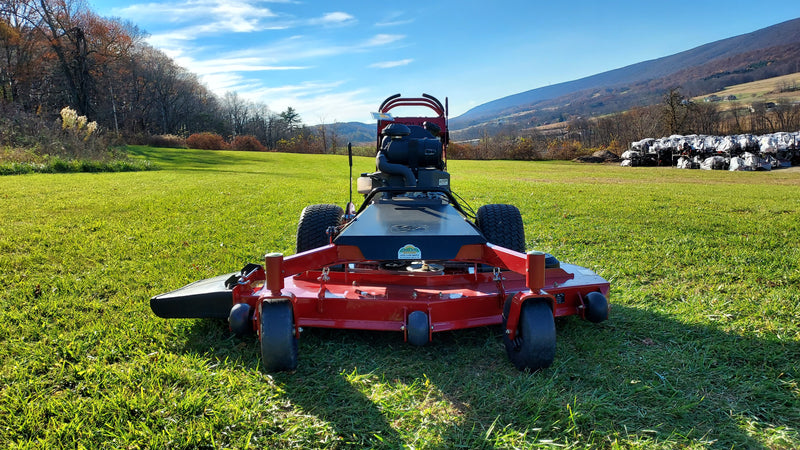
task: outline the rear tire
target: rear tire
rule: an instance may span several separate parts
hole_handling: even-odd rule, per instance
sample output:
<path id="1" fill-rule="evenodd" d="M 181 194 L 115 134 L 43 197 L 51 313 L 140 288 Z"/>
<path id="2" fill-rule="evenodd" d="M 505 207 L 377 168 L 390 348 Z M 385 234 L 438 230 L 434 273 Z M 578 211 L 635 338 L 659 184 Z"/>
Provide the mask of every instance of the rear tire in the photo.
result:
<path id="1" fill-rule="evenodd" d="M 295 328 L 292 305 L 290 301 L 273 302 L 263 301 L 261 307 L 259 333 L 262 361 L 265 372 L 286 371 L 296 370 L 298 357 L 298 343 L 295 334 Z"/>
<path id="2" fill-rule="evenodd" d="M 520 313 L 516 336 L 514 340 L 509 339 L 508 335 L 504 335 L 504 342 L 509 358 L 517 369 L 534 371 L 549 367 L 553 362 L 555 356 L 556 342 L 556 331 L 553 313 L 549 305 L 542 301 L 529 300 L 522 305 Z M 510 307 L 511 297 L 508 298 L 504 310 L 503 327 L 507 329 L 507 318 Z"/>
<path id="3" fill-rule="evenodd" d="M 341 224 L 344 212 L 342 208 L 337 205 L 329 204 L 319 204 L 307 206 L 303 209 L 298 224 L 297 232 L 296 251 L 299 253 L 320 247 L 327 246 L 330 242 L 330 238 L 327 232 L 330 227 L 335 227 Z"/>
<path id="4" fill-rule="evenodd" d="M 487 240 L 491 243 L 512 250 L 525 254 L 525 243 L 524 226 L 522 220 L 520 211 L 515 206 L 506 204 L 489 204 L 480 207 L 477 212 L 475 224 Z"/>

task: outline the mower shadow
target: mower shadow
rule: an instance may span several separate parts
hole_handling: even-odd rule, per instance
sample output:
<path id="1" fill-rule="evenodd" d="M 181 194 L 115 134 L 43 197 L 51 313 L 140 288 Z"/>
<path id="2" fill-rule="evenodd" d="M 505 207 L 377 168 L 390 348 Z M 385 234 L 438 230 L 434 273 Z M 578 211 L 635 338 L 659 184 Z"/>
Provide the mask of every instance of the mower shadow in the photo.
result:
<path id="1" fill-rule="evenodd" d="M 291 404 L 299 407 L 303 414 L 310 414 L 327 423 L 345 446 L 357 448 L 404 448 L 404 443 L 401 437 L 388 421 L 377 405 L 348 381 L 346 371 L 338 367 L 331 366 L 324 356 L 317 358 L 307 358 L 303 355 L 319 338 L 306 339 L 305 334 L 300 341 L 300 361 L 298 371 L 272 374 L 273 380 L 280 385 Z M 239 338 L 229 332 L 226 321 L 220 320 L 195 320 L 188 333 L 184 352 L 197 355 L 202 354 L 214 359 L 215 364 L 252 370 L 261 370 L 258 338 L 255 334 Z M 343 337 L 356 332 L 343 330 Z M 208 351 L 213 348 L 213 354 Z"/>
<path id="2" fill-rule="evenodd" d="M 353 446 L 397 448 L 404 445 L 427 446 L 421 442 L 406 442 L 392 425 L 404 419 L 370 398 L 372 385 L 385 385 L 390 390 L 430 385 L 424 404 L 400 405 L 420 409 L 432 402 L 453 414 L 451 418 L 434 417 L 430 422 L 443 447 L 493 448 L 500 435 L 523 436 L 530 446 L 551 438 L 561 444 L 566 434 L 587 445 L 604 446 L 618 439 L 640 444 L 672 442 L 718 448 L 768 448 L 770 444 L 756 440 L 741 423 L 751 421 L 761 427 L 792 430 L 800 420 L 800 412 L 774 392 L 788 388 L 799 375 L 800 348 L 791 342 L 734 335 L 712 325 L 689 325 L 655 312 L 615 304 L 611 319 L 598 326 L 572 317 L 557 323 L 558 345 L 554 366 L 536 373 L 518 372 L 507 359 L 498 326 L 435 334 L 433 343 L 417 348 L 403 342 L 400 334 L 343 330 L 307 329 L 300 341 L 300 360 L 297 372 L 274 375 L 291 403 L 329 423 L 341 439 Z M 255 337 L 241 352 L 259 353 Z M 191 352 L 201 352 L 198 342 L 190 338 Z M 209 332 L 201 324 L 197 333 Z"/>

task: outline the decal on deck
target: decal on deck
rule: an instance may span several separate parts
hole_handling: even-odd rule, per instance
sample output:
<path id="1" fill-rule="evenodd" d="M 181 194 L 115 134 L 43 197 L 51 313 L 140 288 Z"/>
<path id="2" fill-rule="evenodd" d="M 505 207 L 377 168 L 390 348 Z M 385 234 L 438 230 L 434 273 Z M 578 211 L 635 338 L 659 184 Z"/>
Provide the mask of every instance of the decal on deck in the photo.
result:
<path id="1" fill-rule="evenodd" d="M 407 244 L 398 250 L 398 259 L 403 260 L 421 260 L 421 250 L 415 246 L 411 244 Z"/>

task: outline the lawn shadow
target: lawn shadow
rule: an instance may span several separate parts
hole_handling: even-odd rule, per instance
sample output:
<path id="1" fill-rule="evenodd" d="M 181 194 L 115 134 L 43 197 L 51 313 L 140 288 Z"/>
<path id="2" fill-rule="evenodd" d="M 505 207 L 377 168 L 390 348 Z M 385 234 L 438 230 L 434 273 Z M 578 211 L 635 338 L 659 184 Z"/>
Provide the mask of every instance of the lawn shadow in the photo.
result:
<path id="1" fill-rule="evenodd" d="M 789 430 L 784 441 L 776 437 L 777 447 L 792 448 L 797 444 L 796 424 L 800 422 L 800 411 L 792 400 L 792 390 L 799 371 L 800 348 L 795 343 L 729 333 L 714 325 L 687 324 L 668 316 L 636 308 L 615 306 L 611 319 L 599 326 L 570 317 L 558 323 L 558 349 L 553 367 L 535 373 L 517 372 L 505 359 L 505 353 L 481 354 L 481 345 L 477 341 L 471 351 L 459 352 L 460 339 L 455 332 L 440 343 L 442 354 L 458 353 L 461 377 L 452 371 L 437 371 L 441 364 L 425 359 L 416 373 L 408 372 L 405 377 L 428 377 L 453 404 L 469 405 L 462 423 L 449 429 L 446 441 L 457 440 L 476 429 L 495 431 L 473 444 L 478 448 L 501 434 L 525 434 L 529 444 L 554 440 L 562 444 L 579 443 L 605 447 L 618 438 L 647 445 L 668 442 L 723 448 L 775 448 L 775 443 L 761 441 L 753 436 L 771 437 L 771 430 Z M 573 441 L 562 442 L 564 434 L 573 436 Z"/>
<path id="2" fill-rule="evenodd" d="M 312 415 L 329 425 L 339 440 L 337 444 L 357 448 L 403 448 L 404 444 L 401 437 L 388 421 L 378 406 L 346 379 L 347 372 L 338 367 L 329 364 L 330 360 L 323 357 L 309 358 L 303 356 L 318 339 L 308 339 L 304 337 L 299 340 L 300 366 L 296 371 L 271 374 L 273 380 L 280 385 L 285 397 L 293 405 L 296 413 Z M 259 341 L 255 334 L 237 338 L 228 330 L 227 321 L 207 319 L 196 321 L 189 327 L 183 353 L 206 355 L 214 359 L 214 363 L 232 368 L 244 367 L 250 370 L 261 370 Z M 359 332 L 343 330 L 344 336 Z M 351 363 L 341 356 L 337 360 Z"/>
<path id="3" fill-rule="evenodd" d="M 437 425 L 436 418 L 429 423 L 446 447 L 491 448 L 507 436 L 534 445 L 552 440 L 560 444 L 582 443 L 595 446 L 607 446 L 616 439 L 642 445 L 700 445 L 712 448 L 752 448 L 791 447 L 798 443 L 795 426 L 800 420 L 791 389 L 797 378 L 800 350 L 793 342 L 728 333 L 716 324 L 687 324 L 663 314 L 632 307 L 615 306 L 610 320 L 598 326 L 572 317 L 558 323 L 558 347 L 554 366 L 536 373 L 518 372 L 506 358 L 498 326 L 434 334 L 434 342 L 419 348 L 404 343 L 399 333 L 311 329 L 300 340 L 300 360 L 297 372 L 274 375 L 292 404 L 330 424 L 342 441 L 357 447 L 401 447 L 410 443 L 403 437 L 419 434 L 410 428 L 421 425 L 407 423 L 371 399 L 369 389 L 351 382 L 352 374 L 369 376 L 369 382 L 389 386 L 432 384 L 430 400 L 446 403 L 454 417 Z M 240 359 L 247 359 L 258 353 L 257 338 L 245 338 Z M 186 351 L 202 352 L 203 336 L 189 334 Z M 760 440 L 782 433 L 773 443 Z M 198 326 L 198 334 L 209 333 L 205 326 Z M 403 436 L 395 427 L 405 428 Z M 223 332 L 217 338 L 228 339 Z"/>
<path id="4" fill-rule="evenodd" d="M 181 170 L 199 170 L 234 164 L 240 165 L 245 164 L 251 164 L 255 167 L 269 167 L 269 152 L 237 152 L 233 158 L 230 151 L 183 149 L 176 149 L 136 146 L 127 150 L 130 154 L 140 158 L 156 161 L 161 165 L 177 168 Z"/>

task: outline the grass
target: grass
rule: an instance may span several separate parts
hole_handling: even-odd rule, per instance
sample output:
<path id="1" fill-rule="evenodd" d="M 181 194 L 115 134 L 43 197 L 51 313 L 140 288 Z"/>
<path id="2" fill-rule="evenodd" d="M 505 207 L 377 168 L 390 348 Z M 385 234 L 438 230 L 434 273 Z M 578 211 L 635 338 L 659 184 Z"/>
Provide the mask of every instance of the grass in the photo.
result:
<path id="1" fill-rule="evenodd" d="M 612 318 L 599 326 L 571 318 L 558 323 L 558 346 L 554 366 L 534 374 L 517 372 L 506 359 L 498 327 L 436 334 L 432 345 L 414 349 L 393 333 L 308 329 L 300 341 L 300 364 L 296 373 L 266 374 L 260 371 L 257 338 L 234 338 L 222 322 L 211 320 L 162 320 L 150 313 L 148 298 L 195 280 L 238 270 L 247 262 L 258 262 L 267 251 L 292 253 L 297 218 L 305 204 L 347 202 L 347 157 L 337 156 L 201 151 L 134 147 L 131 152 L 158 165 L 158 172 L 35 174 L 0 178 L 0 442 L 2 448 L 368 448 L 598 448 L 800 448 L 798 369 L 800 358 L 799 171 L 736 173 L 588 165 L 561 162 L 451 161 L 453 188 L 471 204 L 510 202 L 523 211 L 529 247 L 551 252 L 564 261 L 591 267 L 611 281 Z M 355 174 L 373 169 L 373 158 L 355 158 Z"/>

